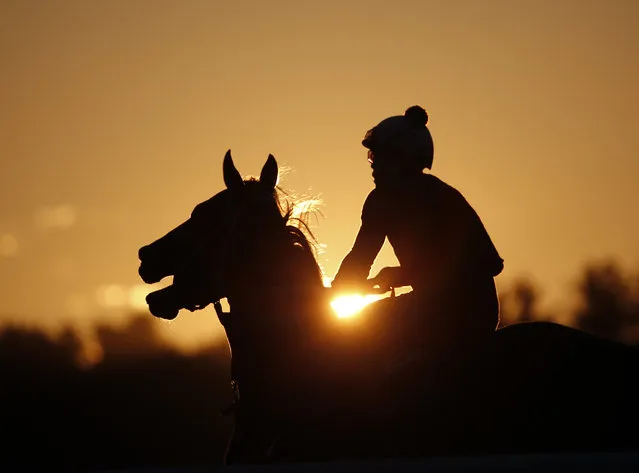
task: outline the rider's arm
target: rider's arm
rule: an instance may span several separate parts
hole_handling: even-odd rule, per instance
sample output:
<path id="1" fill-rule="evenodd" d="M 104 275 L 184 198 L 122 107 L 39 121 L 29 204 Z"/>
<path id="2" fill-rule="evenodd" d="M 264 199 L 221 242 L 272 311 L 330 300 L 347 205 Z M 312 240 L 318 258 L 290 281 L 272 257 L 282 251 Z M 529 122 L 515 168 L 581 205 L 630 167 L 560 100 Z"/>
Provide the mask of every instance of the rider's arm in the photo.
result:
<path id="1" fill-rule="evenodd" d="M 374 189 L 369 195 L 364 204 L 361 219 L 361 225 L 352 248 L 342 262 L 332 284 L 333 287 L 352 284 L 354 285 L 363 284 L 369 275 L 370 269 L 386 238 L 383 207 Z"/>

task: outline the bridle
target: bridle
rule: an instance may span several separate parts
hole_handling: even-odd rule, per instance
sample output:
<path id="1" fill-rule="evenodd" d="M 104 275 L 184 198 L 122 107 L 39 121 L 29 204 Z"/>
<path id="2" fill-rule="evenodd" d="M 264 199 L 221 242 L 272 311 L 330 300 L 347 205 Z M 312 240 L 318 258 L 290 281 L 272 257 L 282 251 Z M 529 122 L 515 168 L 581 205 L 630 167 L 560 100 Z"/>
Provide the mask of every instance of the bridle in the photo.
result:
<path id="1" fill-rule="evenodd" d="M 244 200 L 234 206 L 233 210 L 229 210 L 228 223 L 224 229 L 216 224 L 216 220 L 206 220 L 205 230 L 192 251 L 181 261 L 174 274 L 178 274 L 194 262 L 201 254 L 205 248 L 211 241 L 220 240 L 219 246 L 221 250 L 218 257 L 219 265 L 219 270 L 213 272 L 213 286 L 220 288 L 220 292 L 225 293 L 225 279 L 223 275 L 227 274 L 229 256 L 234 250 L 235 242 L 232 237 L 237 229 L 239 221 L 247 216 L 249 212 L 249 203 Z M 229 314 L 223 311 L 221 305 L 221 298 L 212 302 L 220 322 L 224 325 L 225 316 Z M 207 302 L 203 304 L 193 302 L 186 304 L 184 308 L 192 312 L 198 310 L 205 308 L 211 302 Z M 271 196 L 260 193 L 258 201 L 262 199 L 271 202 Z"/>

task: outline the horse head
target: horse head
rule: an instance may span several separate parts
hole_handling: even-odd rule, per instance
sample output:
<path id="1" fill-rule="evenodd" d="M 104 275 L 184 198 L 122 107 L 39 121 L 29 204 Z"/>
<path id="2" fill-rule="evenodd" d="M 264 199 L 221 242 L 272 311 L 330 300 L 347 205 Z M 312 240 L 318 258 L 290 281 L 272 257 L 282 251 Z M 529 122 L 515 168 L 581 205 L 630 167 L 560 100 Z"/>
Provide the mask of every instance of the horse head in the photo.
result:
<path id="1" fill-rule="evenodd" d="M 275 158 L 270 154 L 263 167 L 259 179 L 243 179 L 234 164 L 229 149 L 223 159 L 223 175 L 226 188 L 209 199 L 197 205 L 188 219 L 157 240 L 139 249 L 139 274 L 145 283 L 156 283 L 169 276 L 173 277 L 172 284 L 146 296 L 151 314 L 166 319 L 174 319 L 181 309 L 198 310 L 223 298 L 233 298 L 238 289 L 238 277 L 242 277 L 245 284 L 249 282 L 250 274 L 240 271 L 239 265 L 257 254 L 260 238 L 277 228 L 284 229 L 287 220 L 282 214 L 276 191 L 278 168 Z"/>

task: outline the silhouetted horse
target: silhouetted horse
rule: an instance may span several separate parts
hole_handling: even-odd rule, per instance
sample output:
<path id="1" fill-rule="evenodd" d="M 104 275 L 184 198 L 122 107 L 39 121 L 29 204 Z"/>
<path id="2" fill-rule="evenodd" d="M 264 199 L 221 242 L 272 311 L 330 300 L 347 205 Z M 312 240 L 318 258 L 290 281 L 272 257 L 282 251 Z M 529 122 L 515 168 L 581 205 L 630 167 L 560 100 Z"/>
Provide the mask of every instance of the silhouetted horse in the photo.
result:
<path id="1" fill-rule="evenodd" d="M 428 376 L 419 360 L 389 372 L 384 369 L 386 359 L 401 351 L 402 318 L 367 310 L 357 325 L 340 325 L 330 313 L 326 290 L 310 244 L 302 231 L 291 223 L 291 212 L 282 206 L 277 193 L 277 163 L 270 154 L 258 179 L 242 180 L 228 151 L 222 166 L 226 189 L 195 207 L 190 218 L 163 237 L 139 250 L 141 278 L 150 284 L 172 275 L 173 284 L 146 297 L 150 310 L 155 316 L 172 319 L 183 309 L 196 310 L 213 303 L 225 328 L 232 355 L 232 384 L 236 392 L 235 431 L 227 453 L 227 462 L 265 462 L 277 459 L 302 460 L 369 456 L 596 450 L 637 447 L 638 443 L 635 370 L 637 363 L 635 350 L 558 324 L 534 323 L 515 325 L 497 331 L 491 343 L 454 366 L 447 366 L 436 378 Z M 231 313 L 222 313 L 218 302 L 226 296 Z"/>

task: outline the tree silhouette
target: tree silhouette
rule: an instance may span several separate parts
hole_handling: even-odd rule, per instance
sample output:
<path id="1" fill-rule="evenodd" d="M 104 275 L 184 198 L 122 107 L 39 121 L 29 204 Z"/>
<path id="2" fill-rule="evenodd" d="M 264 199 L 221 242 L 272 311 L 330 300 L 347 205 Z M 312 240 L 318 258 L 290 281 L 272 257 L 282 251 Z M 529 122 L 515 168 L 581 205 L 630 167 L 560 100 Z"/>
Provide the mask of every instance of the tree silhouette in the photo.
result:
<path id="1" fill-rule="evenodd" d="M 0 368 L 5 376 L 11 373 L 26 373 L 39 374 L 71 370 L 75 368 L 77 363 L 81 356 L 82 348 L 82 343 L 77 333 L 71 328 L 66 328 L 56 337 L 49 336 L 40 330 L 22 328 L 15 326 L 9 326 L 0 331 Z"/>
<path id="2" fill-rule="evenodd" d="M 124 359 L 138 359 L 161 356 L 175 353 L 175 348 L 162 338 L 156 329 L 156 322 L 148 313 L 136 313 L 131 315 L 127 323 L 121 327 L 104 324 L 97 325 L 94 330 L 95 335 L 103 353 L 103 357 L 105 361 Z"/>
<path id="3" fill-rule="evenodd" d="M 220 419 L 218 414 L 231 403 L 228 347 L 221 343 L 194 354 L 181 353 L 156 333 L 157 323 L 148 313 L 132 314 L 128 322 L 121 326 L 102 324 L 95 327 L 95 335 L 105 355 L 96 365 L 82 366 L 82 346 L 80 337 L 71 327 L 52 337 L 43 331 L 13 326 L 0 330 L 0 427 L 9 434 L 3 441 L 0 471 L 8 471 L 17 464 L 24 469 L 75 472 L 114 469 L 213 465 L 220 461 L 231 429 L 231 417 Z M 25 444 L 35 455 L 24 455 Z"/>
<path id="4" fill-rule="evenodd" d="M 515 323 L 539 320 L 543 318 L 540 313 L 538 308 L 538 304 L 540 297 L 540 292 L 538 288 L 529 277 L 519 277 L 513 282 L 511 286 L 504 291 L 500 293 L 500 305 L 501 319 L 500 324 L 503 326 Z"/>
<path id="5" fill-rule="evenodd" d="M 609 339 L 625 341 L 638 321 L 637 302 L 633 295 L 630 280 L 615 261 L 606 261 L 602 263 L 592 263 L 586 266 L 578 282 L 579 306 L 574 314 L 574 322 L 578 328 L 601 336 Z"/>

